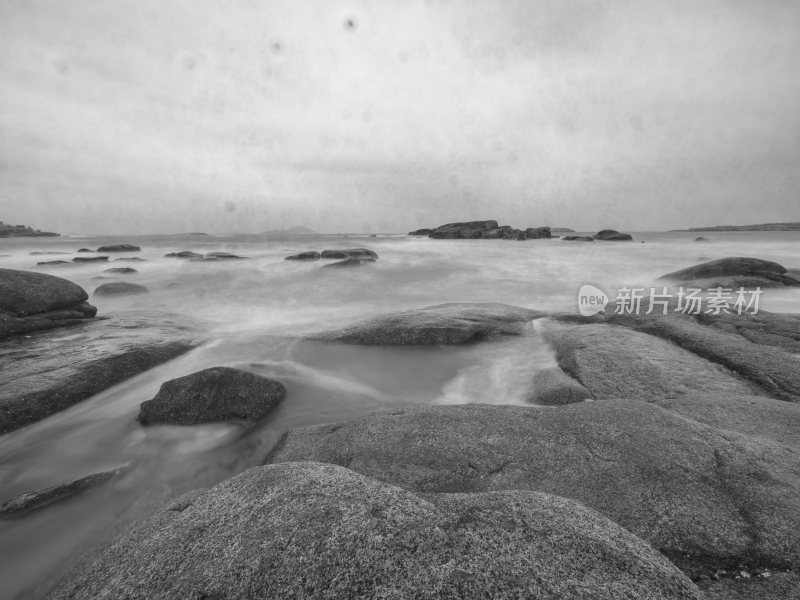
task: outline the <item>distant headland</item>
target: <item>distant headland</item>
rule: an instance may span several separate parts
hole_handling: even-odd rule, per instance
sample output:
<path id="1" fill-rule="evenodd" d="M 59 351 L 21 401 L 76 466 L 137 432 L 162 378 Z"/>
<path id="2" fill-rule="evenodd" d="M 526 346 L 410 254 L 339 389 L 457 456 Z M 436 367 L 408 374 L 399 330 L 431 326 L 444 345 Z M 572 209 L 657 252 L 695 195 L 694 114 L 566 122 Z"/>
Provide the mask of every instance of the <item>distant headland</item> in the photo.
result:
<path id="1" fill-rule="evenodd" d="M 28 226 L 24 225 L 10 225 L 0 221 L 0 238 L 11 237 L 57 237 L 61 235 L 58 233 L 35 230 Z"/>
<path id="2" fill-rule="evenodd" d="M 712 231 L 800 231 L 800 222 L 786 222 L 782 223 L 770 223 L 750 225 L 723 225 L 691 228 L 683 230 L 672 230 L 676 231 L 707 232 Z"/>
<path id="3" fill-rule="evenodd" d="M 291 235 L 314 235 L 319 233 L 312 229 L 302 226 L 296 226 L 288 229 L 280 230 L 272 230 L 261 232 L 260 236 L 261 235 L 270 235 L 274 236 Z"/>

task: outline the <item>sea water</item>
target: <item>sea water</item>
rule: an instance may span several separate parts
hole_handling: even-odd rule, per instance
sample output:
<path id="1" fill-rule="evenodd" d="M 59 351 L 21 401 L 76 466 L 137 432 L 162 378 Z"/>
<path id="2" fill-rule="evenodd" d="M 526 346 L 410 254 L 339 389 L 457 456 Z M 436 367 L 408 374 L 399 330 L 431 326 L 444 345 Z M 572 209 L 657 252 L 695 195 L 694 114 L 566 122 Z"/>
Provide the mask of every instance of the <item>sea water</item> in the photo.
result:
<path id="1" fill-rule="evenodd" d="M 60 276 L 79 284 L 91 294 L 101 283 L 124 280 L 146 285 L 150 294 L 118 297 L 90 296 L 99 316 L 122 315 L 154 328 L 166 320 L 186 319 L 204 342 L 198 348 L 35 424 L 0 437 L 0 500 L 126 463 L 133 464 L 132 472 L 107 486 L 15 521 L 0 521 L 0 598 L 37 597 L 54 578 L 100 540 L 177 494 L 214 483 L 261 462 L 286 428 L 350 419 L 379 408 L 412 403 L 446 404 L 474 402 L 527 404 L 534 370 L 555 366 L 554 356 L 533 322 L 522 337 L 465 347 L 387 348 L 363 347 L 307 341 L 302 336 L 389 312 L 452 302 L 500 302 L 547 311 L 576 312 L 578 289 L 587 282 L 598 286 L 612 297 L 622 286 L 650 289 L 659 275 L 709 260 L 731 256 L 752 256 L 800 268 L 800 232 L 703 232 L 709 243 L 693 242 L 698 234 L 687 232 L 653 233 L 635 233 L 633 242 L 566 242 L 559 240 L 435 240 L 404 235 L 323 235 L 274 238 L 247 235 L 99 236 L 0 239 L 0 268 L 24 269 Z M 287 399 L 253 430 L 230 424 L 183 427 L 140 427 L 136 421 L 139 404 L 154 396 L 162 382 L 213 366 L 236 366 L 283 382 L 287 389 Z M 354 268 L 322 268 L 331 261 L 284 261 L 285 257 L 302 251 L 367 247 L 380 254 L 377 262 Z M 140 252 L 107 254 L 109 262 L 38 266 L 36 262 L 94 255 L 76 250 L 128 242 L 142 247 Z M 764 290 L 759 309 L 800 313 L 800 289 Z M 163 256 L 182 249 L 202 253 L 224 251 L 248 257 L 244 260 L 191 261 Z M 75 327 L 48 334 L 73 347 L 92 335 L 89 328 Z M 138 273 L 115 276 L 104 269 L 131 265 Z M 1 369 L 14 369 L 13 360 L 6 359 Z M 140 257 L 142 263 L 114 259 Z"/>

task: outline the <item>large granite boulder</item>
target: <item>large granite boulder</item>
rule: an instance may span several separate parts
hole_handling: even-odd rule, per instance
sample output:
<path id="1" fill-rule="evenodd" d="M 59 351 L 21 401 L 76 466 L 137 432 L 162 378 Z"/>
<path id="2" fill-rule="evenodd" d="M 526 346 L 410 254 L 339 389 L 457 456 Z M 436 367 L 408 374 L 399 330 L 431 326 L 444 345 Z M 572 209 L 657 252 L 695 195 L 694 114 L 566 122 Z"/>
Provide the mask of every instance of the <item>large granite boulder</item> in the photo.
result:
<path id="1" fill-rule="evenodd" d="M 132 295 L 136 295 L 149 293 L 150 290 L 144 285 L 126 282 L 112 282 L 108 283 L 102 284 L 94 290 L 93 295 L 98 296 L 111 296 Z"/>
<path id="2" fill-rule="evenodd" d="M 505 490 L 533 490 L 581 501 L 650 543 L 693 577 L 737 566 L 748 569 L 789 567 L 800 562 L 800 466 L 795 448 L 713 427 L 648 403 L 626 399 L 576 403 L 552 408 L 489 405 L 421 406 L 380 410 L 350 422 L 292 429 L 267 459 L 273 463 L 310 460 L 337 464 L 416 493 L 470 493 Z"/>
<path id="3" fill-rule="evenodd" d="M 117 244 L 113 245 L 100 246 L 97 250 L 97 252 L 136 252 L 141 251 L 141 247 L 135 245 L 129 244 Z"/>
<path id="4" fill-rule="evenodd" d="M 684 287 L 709 288 L 723 287 L 723 288 L 788 287 L 800 286 L 800 281 L 793 277 L 787 275 L 787 269 L 776 262 L 748 257 L 729 257 L 703 263 L 663 275 L 659 279 L 669 281 Z"/>
<path id="5" fill-rule="evenodd" d="M 17 333 L 21 333 L 81 323 L 96 315 L 96 308 L 87 303 L 88 295 L 81 287 L 65 279 L 41 273 L 8 269 L 0 269 L 0 338 Z"/>
<path id="6" fill-rule="evenodd" d="M 286 396 L 286 389 L 281 383 L 256 374 L 228 367 L 213 367 L 182 377 L 165 382 L 154 398 L 141 404 L 139 422 L 144 425 L 159 424 L 189 425 L 202 423 L 232 421 L 256 421 L 262 418 Z"/>
<path id="7" fill-rule="evenodd" d="M 186 352 L 197 345 L 191 323 L 165 314 L 156 325 L 151 318 L 114 317 L 86 322 L 80 327 L 79 334 L 65 340 L 62 332 L 40 332 L 30 338 L 14 338 L 7 341 L 0 348 L 0 361 L 4 365 L 0 372 L 0 433 L 9 432 L 52 415 L 149 369 L 166 362 Z"/>
<path id="8" fill-rule="evenodd" d="M 574 379 L 579 382 L 597 399 L 626 398 L 645 400 L 674 397 L 691 393 L 703 392 L 736 395 L 749 395 L 766 392 L 744 380 L 737 374 L 727 368 L 662 339 L 623 327 L 604 324 L 589 324 L 570 327 L 550 323 L 545 332 L 554 347 L 559 366 Z"/>
<path id="9" fill-rule="evenodd" d="M 339 330 L 317 334 L 311 338 L 347 343 L 371 345 L 452 345 L 469 344 L 499 337 L 522 334 L 530 321 L 546 315 L 534 310 L 502 304 L 486 303 L 449 303 L 429 307 L 387 314 Z"/>
<path id="10" fill-rule="evenodd" d="M 626 233 L 621 233 L 615 230 L 611 229 L 606 229 L 600 231 L 592 237 L 595 239 L 602 241 L 632 241 L 633 239 L 631 235 Z"/>
<path id="11" fill-rule="evenodd" d="M 540 493 L 518 491 L 478 494 L 436 494 L 423 497 L 336 466 L 307 462 L 255 467 L 206 491 L 178 500 L 115 540 L 94 561 L 70 574 L 49 597 L 53 599 L 112 598 L 144 599 L 171 598 L 402 598 L 441 599 L 514 598 L 624 600 L 701 600 L 699 590 L 665 558 L 635 536 L 576 502 Z"/>
<path id="12" fill-rule="evenodd" d="M 592 394 L 580 383 L 568 375 L 560 367 L 555 367 L 537 371 L 533 378 L 533 389 L 528 399 L 532 404 L 547 406 L 562 405 L 592 399 Z"/>

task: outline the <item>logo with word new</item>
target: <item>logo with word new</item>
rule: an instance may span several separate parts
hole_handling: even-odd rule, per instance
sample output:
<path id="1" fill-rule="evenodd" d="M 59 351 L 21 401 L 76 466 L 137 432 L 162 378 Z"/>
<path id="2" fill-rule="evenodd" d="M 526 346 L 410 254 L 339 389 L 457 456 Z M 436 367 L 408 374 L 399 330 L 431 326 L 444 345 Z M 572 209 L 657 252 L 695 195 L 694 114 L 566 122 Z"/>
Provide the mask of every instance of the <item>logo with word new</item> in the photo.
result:
<path id="1" fill-rule="evenodd" d="M 580 289 L 578 293 L 578 308 L 581 315 L 586 316 L 591 316 L 603 311 L 609 302 L 609 297 L 603 290 L 596 286 L 591 284 L 584 284 Z"/>

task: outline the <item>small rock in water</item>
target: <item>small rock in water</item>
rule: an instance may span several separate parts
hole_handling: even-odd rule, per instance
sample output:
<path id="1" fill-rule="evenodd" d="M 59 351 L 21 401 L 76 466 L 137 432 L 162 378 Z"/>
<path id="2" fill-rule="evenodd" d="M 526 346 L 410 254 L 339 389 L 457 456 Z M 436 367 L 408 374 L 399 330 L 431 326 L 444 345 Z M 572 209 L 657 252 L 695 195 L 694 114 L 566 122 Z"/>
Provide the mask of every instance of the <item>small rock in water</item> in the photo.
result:
<path id="1" fill-rule="evenodd" d="M 37 266 L 42 265 L 49 265 L 66 264 L 70 264 L 69 261 L 59 260 L 54 260 L 50 261 L 41 261 L 37 262 Z"/>
<path id="2" fill-rule="evenodd" d="M 127 463 L 116 468 L 86 476 L 67 483 L 53 486 L 21 494 L 7 501 L 0 506 L 0 519 L 13 519 L 20 518 L 53 504 L 67 499 L 100 485 L 113 478 L 129 471 L 132 463 Z"/>
<path id="3" fill-rule="evenodd" d="M 355 267 L 370 263 L 375 262 L 375 259 L 371 258 L 362 258 L 350 257 L 346 259 L 325 265 L 324 264 L 323 268 L 334 267 Z"/>
<path id="4" fill-rule="evenodd" d="M 93 295 L 98 296 L 104 296 L 127 295 L 149 293 L 150 290 L 143 285 L 125 282 L 114 282 L 100 285 L 99 287 L 95 289 Z"/>
<path id="5" fill-rule="evenodd" d="M 203 257 L 206 259 L 244 259 L 248 257 L 233 254 L 228 252 L 212 252 L 207 254 Z"/>
<path id="6" fill-rule="evenodd" d="M 97 249 L 97 252 L 130 252 L 141 251 L 141 247 L 129 244 L 119 244 L 115 245 L 102 246 Z"/>
<path id="7" fill-rule="evenodd" d="M 307 251 L 294 255 L 288 256 L 283 260 L 291 260 L 308 261 L 319 260 L 321 256 L 319 252 L 315 251 Z"/>
<path id="8" fill-rule="evenodd" d="M 632 241 L 633 239 L 631 235 L 626 233 L 621 233 L 615 230 L 611 229 L 606 229 L 600 231 L 593 236 L 594 239 L 604 241 Z"/>
<path id="9" fill-rule="evenodd" d="M 286 389 L 281 383 L 247 371 L 226 367 L 214 367 L 165 382 L 154 398 L 141 404 L 139 418 L 141 425 L 163 424 L 187 425 L 240 420 L 256 421 L 262 418 L 286 396 Z"/>
<path id="10" fill-rule="evenodd" d="M 202 258 L 202 254 L 197 253 L 192 251 L 184 250 L 185 251 L 174 252 L 168 253 L 164 255 L 165 257 L 186 258 L 192 259 L 193 258 Z"/>
<path id="11" fill-rule="evenodd" d="M 589 242 L 593 242 L 594 238 L 590 236 L 584 236 L 568 235 L 561 238 L 562 241 L 568 241 Z"/>
<path id="12" fill-rule="evenodd" d="M 98 256 L 94 257 L 76 257 L 71 260 L 76 263 L 93 262 L 107 262 L 109 257 L 105 256 Z"/>
<path id="13" fill-rule="evenodd" d="M 320 255 L 322 259 L 346 259 L 351 258 L 370 259 L 377 260 L 378 256 L 376 252 L 366 248 L 356 248 L 352 249 L 332 250 L 324 250 Z"/>
<path id="14" fill-rule="evenodd" d="M 81 248 L 77 250 L 77 253 L 92 253 L 95 251 L 87 248 Z"/>

